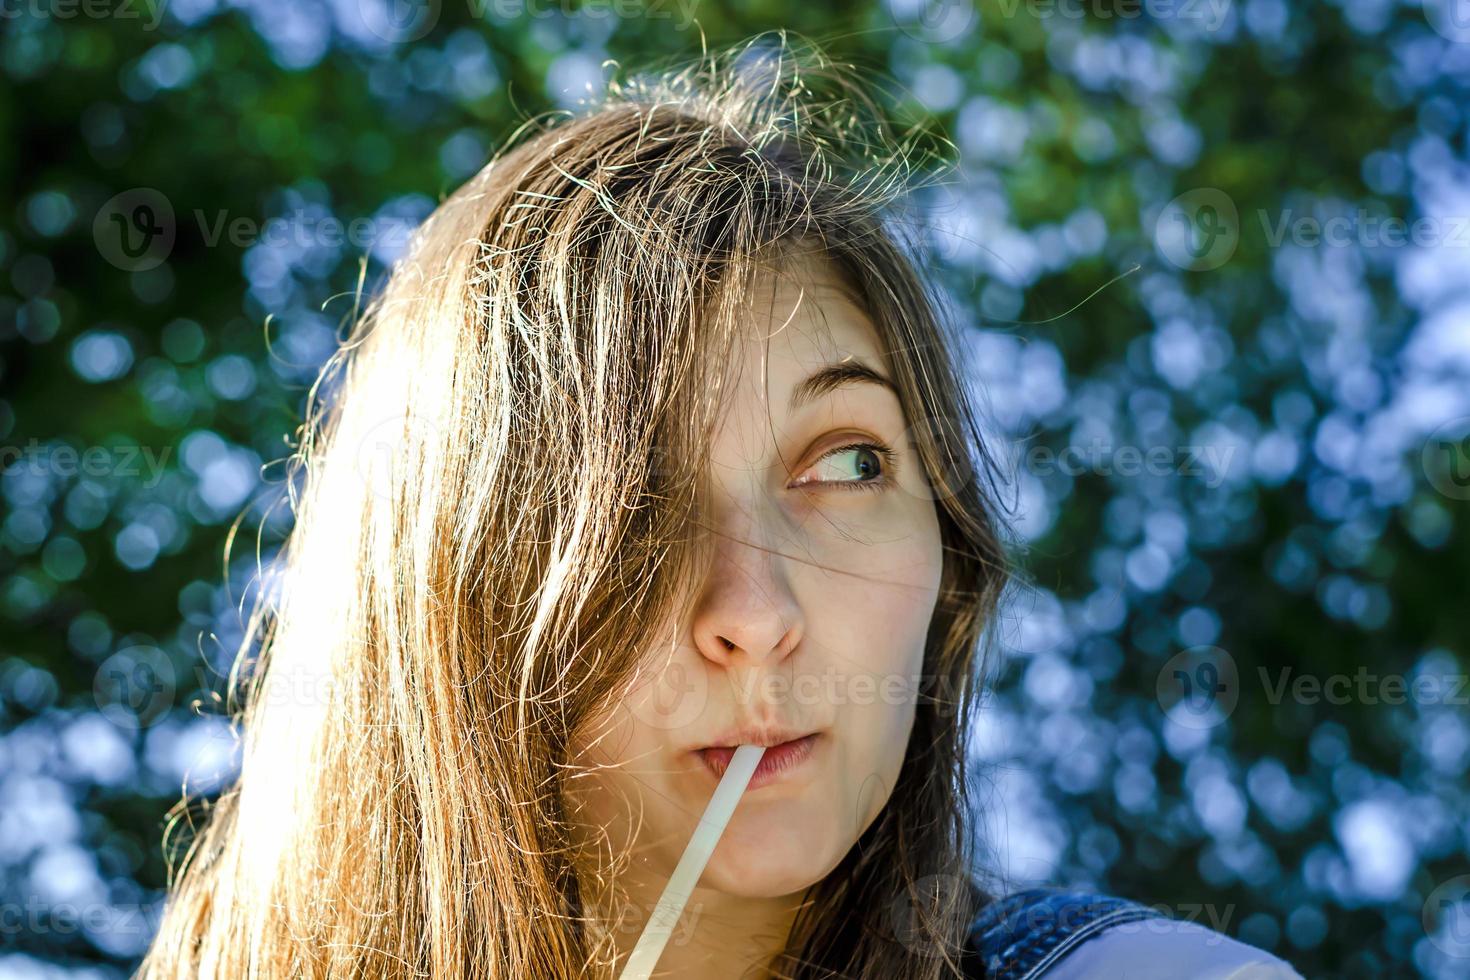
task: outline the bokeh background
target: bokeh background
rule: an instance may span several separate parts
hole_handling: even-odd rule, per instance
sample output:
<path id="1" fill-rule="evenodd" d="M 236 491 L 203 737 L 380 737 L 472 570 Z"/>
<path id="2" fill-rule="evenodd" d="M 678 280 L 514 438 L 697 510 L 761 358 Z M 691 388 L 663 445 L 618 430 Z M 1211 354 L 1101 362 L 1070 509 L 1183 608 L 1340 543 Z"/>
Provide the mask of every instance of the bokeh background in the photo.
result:
<path id="1" fill-rule="evenodd" d="M 1463 0 L 1124 0 L 893 0 L 882 2 L 463 0 L 16 0 L 0 6 L 0 734 L 0 977 L 125 976 L 147 945 L 161 909 L 164 817 L 184 789 L 205 799 L 231 777 L 234 739 L 216 700 L 252 593 L 288 526 L 281 467 L 309 385 L 345 322 L 360 275 L 371 285 L 422 218 L 531 114 L 577 104 L 618 63 L 634 68 L 782 26 L 818 41 L 834 56 L 889 75 L 903 107 L 954 144 L 956 171 L 917 200 L 1010 483 L 1017 546 L 1028 572 L 996 626 L 995 684 L 973 748 L 986 767 L 987 871 L 1000 881 L 1086 884 L 1158 904 L 1280 954 L 1309 977 L 1470 976 L 1470 686 L 1466 685 L 1470 472 L 1470 9 Z"/>

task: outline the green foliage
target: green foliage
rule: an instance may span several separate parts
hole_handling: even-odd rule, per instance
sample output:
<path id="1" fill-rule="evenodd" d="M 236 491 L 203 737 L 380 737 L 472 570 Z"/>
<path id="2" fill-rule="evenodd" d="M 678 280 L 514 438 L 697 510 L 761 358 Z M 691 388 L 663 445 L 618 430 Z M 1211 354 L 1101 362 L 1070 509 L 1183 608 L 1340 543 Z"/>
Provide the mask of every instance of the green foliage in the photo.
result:
<path id="1" fill-rule="evenodd" d="M 316 368 L 349 316 L 360 273 L 375 283 L 404 224 L 419 220 L 532 114 L 571 104 L 606 57 L 632 69 L 781 26 L 819 40 L 833 57 L 897 78 L 899 106 L 957 145 L 956 173 L 924 195 L 940 277 L 993 411 L 996 446 L 1015 465 L 1018 539 L 1028 576 L 998 627 L 997 698 L 978 739 L 1011 824 L 1011 872 L 1088 882 L 1189 915 L 1279 953 L 1309 976 L 1462 975 L 1465 892 L 1442 889 L 1467 868 L 1465 631 L 1460 621 L 1470 537 L 1465 517 L 1470 331 L 1465 140 L 1470 43 L 1420 8 L 1359 1 L 1103 4 L 1029 2 L 698 4 L 696 28 L 677 4 L 428 4 L 432 25 L 394 42 L 375 4 L 190 3 L 81 7 L 41 0 L 4 12 L 0 237 L 0 500 L 0 798 L 6 941 L 31 958 L 119 972 L 142 952 L 165 878 L 160 823 L 186 772 L 206 796 L 229 774 L 229 739 L 214 705 L 255 571 L 254 539 L 221 561 L 233 522 L 262 531 L 265 562 L 286 532 L 280 469 Z M 175 240 L 156 263 L 120 251 L 118 232 L 165 220 Z M 1199 706 L 1178 687 L 1234 671 L 1234 693 Z M 1438 221 L 1427 242 L 1392 244 L 1382 219 Z M 1387 679 L 1444 678 L 1443 696 L 1392 697 Z M 1341 241 L 1315 240 L 1308 221 L 1353 216 Z M 1181 261 L 1168 227 L 1181 214 L 1200 262 Z M 97 926 L 64 926 L 66 905 L 104 911 Z M 1201 191 L 1222 194 L 1238 217 L 1219 226 Z M 1124 473 L 1124 449 L 1166 461 Z M 367 218 L 374 238 L 353 242 L 352 220 Z"/>

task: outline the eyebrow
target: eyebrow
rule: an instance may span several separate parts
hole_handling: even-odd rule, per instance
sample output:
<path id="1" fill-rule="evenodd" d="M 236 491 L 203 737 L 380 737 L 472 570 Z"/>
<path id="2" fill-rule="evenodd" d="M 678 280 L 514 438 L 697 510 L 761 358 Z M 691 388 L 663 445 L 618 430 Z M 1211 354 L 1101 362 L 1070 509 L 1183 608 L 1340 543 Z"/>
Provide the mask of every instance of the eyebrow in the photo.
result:
<path id="1" fill-rule="evenodd" d="M 794 412 L 807 403 L 838 389 L 859 384 L 873 384 L 887 389 L 897 397 L 897 387 L 888 378 L 859 360 L 846 360 L 839 363 L 824 366 L 795 386 L 789 400 L 790 411 Z"/>

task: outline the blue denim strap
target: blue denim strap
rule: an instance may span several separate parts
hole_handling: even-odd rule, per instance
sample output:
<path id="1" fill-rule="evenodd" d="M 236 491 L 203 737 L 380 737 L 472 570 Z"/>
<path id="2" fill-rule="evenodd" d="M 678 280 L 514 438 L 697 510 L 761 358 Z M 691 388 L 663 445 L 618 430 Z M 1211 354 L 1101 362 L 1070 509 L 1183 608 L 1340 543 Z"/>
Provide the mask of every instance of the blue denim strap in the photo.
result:
<path id="1" fill-rule="evenodd" d="M 1098 894 L 1039 888 L 1019 892 L 993 902 L 981 911 L 970 929 L 971 945 L 985 965 L 988 980 L 1034 980 L 1081 944 L 1115 924 L 1162 915 L 1155 910 L 1124 899 Z"/>

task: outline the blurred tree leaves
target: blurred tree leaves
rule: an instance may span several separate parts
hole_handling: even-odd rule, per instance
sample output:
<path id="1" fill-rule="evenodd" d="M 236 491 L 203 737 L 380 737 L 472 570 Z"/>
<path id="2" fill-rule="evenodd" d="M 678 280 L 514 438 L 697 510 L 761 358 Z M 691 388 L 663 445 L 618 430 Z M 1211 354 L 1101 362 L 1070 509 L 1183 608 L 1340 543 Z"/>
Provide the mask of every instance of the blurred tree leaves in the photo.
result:
<path id="1" fill-rule="evenodd" d="M 288 528 L 274 502 L 306 387 L 350 311 L 363 258 L 370 287 L 395 253 L 388 234 L 421 219 L 530 114 L 571 105 L 608 58 L 632 69 L 781 26 L 819 40 L 834 57 L 898 78 L 900 99 L 959 148 L 958 172 L 923 196 L 937 262 L 1002 451 L 1016 467 L 1017 522 L 1028 575 L 998 626 L 998 696 L 978 738 L 1012 825 L 1009 873 L 1088 882 L 1188 914 L 1290 958 L 1306 976 L 1462 975 L 1470 950 L 1455 941 L 1453 901 L 1427 932 L 1421 912 L 1436 888 L 1467 871 L 1468 712 L 1449 697 L 1389 703 L 1381 678 L 1464 677 L 1465 496 L 1432 462 L 1470 415 L 1470 268 L 1449 224 L 1467 217 L 1465 145 L 1470 46 L 1416 6 L 1345 0 L 1120 5 L 1034 2 L 750 3 L 679 5 L 348 4 L 196 1 L 80 8 L 41 0 L 6 10 L 0 43 L 3 208 L 0 212 L 0 623 L 0 851 L 6 908 L 41 910 L 5 942 L 33 959 L 0 961 L 23 976 L 41 959 L 121 973 L 148 936 L 115 915 L 93 930 L 52 921 L 62 906 L 154 910 L 164 881 L 159 824 L 189 771 L 204 789 L 231 764 L 209 700 L 234 646 L 256 566 L 251 529 L 262 523 L 265 560 Z M 1232 254 L 1216 267 L 1194 272 L 1170 262 L 1159 228 L 1167 204 L 1204 188 L 1223 192 L 1239 214 Z M 1181 650 L 1223 649 L 1239 681 L 1234 708 L 1199 728 L 1166 716 L 1157 691 Z M 167 202 L 176 239 L 162 262 L 137 272 L 106 242 L 110 200 L 141 187 Z M 171 709 L 141 729 L 98 722 L 121 694 L 96 679 L 117 666 L 174 675 Z M 1358 211 L 1439 222 L 1438 240 L 1394 247 L 1372 239 Z M 1339 702 L 1270 692 L 1286 677 L 1379 677 Z M 1313 243 L 1301 221 L 1354 220 L 1345 244 Z M 1163 470 L 1118 471 L 1126 448 L 1167 451 Z M 103 450 L 95 473 L 57 463 L 61 448 Z M 376 233 L 363 242 L 328 240 L 364 218 Z M 223 543 L 237 517 L 246 531 L 226 570 Z M 1212 449 L 1224 468 L 1182 472 Z"/>

